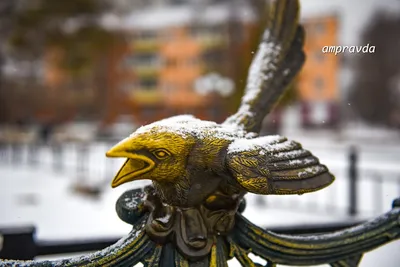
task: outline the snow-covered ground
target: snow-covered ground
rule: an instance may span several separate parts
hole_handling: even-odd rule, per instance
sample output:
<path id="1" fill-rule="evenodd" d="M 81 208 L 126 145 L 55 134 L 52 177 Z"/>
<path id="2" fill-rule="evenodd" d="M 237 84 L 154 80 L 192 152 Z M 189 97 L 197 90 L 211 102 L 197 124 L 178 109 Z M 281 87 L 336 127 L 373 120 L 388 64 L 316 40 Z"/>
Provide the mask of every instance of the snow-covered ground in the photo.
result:
<path id="1" fill-rule="evenodd" d="M 301 131 L 289 132 L 283 133 L 289 138 L 300 142 L 326 165 L 336 177 L 335 183 L 328 188 L 318 192 L 301 196 L 269 196 L 265 197 L 269 209 L 276 208 L 280 209 L 285 208 L 310 208 L 315 212 L 335 212 L 343 215 L 348 208 L 349 184 L 348 174 L 349 156 L 349 150 L 352 145 L 358 149 L 359 190 L 359 209 L 364 219 L 381 213 L 387 209 L 394 198 L 400 195 L 400 139 L 397 144 L 393 138 L 386 138 L 378 142 L 376 137 L 372 137 L 373 142 L 368 139 L 351 138 L 344 133 L 336 134 L 329 132 Z M 105 153 L 114 143 L 97 142 L 89 145 L 87 150 L 82 150 L 83 145 L 75 144 L 64 144 L 60 154 L 56 155 L 50 147 L 41 147 L 33 152 L 29 152 L 29 147 L 25 146 L 21 148 L 21 155 L 17 162 L 13 163 L 13 151 L 9 145 L 0 159 L 1 166 L 39 171 L 53 177 L 65 176 L 70 183 L 78 181 L 82 184 L 95 184 L 105 189 L 109 188 L 110 181 L 121 165 L 124 159 L 110 159 L 105 157 Z M 29 163 L 33 158 L 37 164 Z M 327 210 L 327 206 L 332 209 Z"/>
<path id="2" fill-rule="evenodd" d="M 37 238 L 49 240 L 54 239 L 61 240 L 123 236 L 129 232 L 130 226 L 118 219 L 114 209 L 116 200 L 122 192 L 128 189 L 129 184 L 113 190 L 105 189 L 104 193 L 99 200 L 95 200 L 74 194 L 70 188 L 71 180 L 69 176 L 64 174 L 55 175 L 50 172 L 46 173 L 41 170 L 35 170 L 28 167 L 20 168 L 15 168 L 8 166 L 2 166 L 0 172 L 1 181 L 0 194 L 1 198 L 0 205 L 0 227 L 32 224 L 38 227 Z M 253 222 L 259 225 L 270 226 L 293 225 L 317 223 L 329 223 L 350 220 L 345 215 L 313 213 L 297 211 L 293 209 L 280 210 L 260 207 L 255 204 L 256 200 L 254 196 L 248 196 L 248 205 L 244 214 L 248 218 Z M 400 249 L 400 243 L 396 242 L 366 255 L 361 267 L 373 266 L 378 260 L 387 267 L 396 266 L 395 262 L 400 262 L 400 255 L 395 253 Z M 230 266 L 239 266 L 237 262 L 232 261 Z M 141 186 L 145 184 L 137 182 L 133 186 Z M 47 259 L 56 257 L 41 257 Z"/>
<path id="3" fill-rule="evenodd" d="M 26 147 L 18 163 L 12 163 L 11 149 L 0 157 L 0 227 L 34 224 L 37 228 L 37 238 L 42 239 L 73 239 L 122 236 L 129 232 L 130 226 L 119 220 L 115 212 L 115 202 L 122 192 L 133 186 L 143 186 L 145 182 L 137 182 L 112 189 L 108 186 L 113 176 L 122 164 L 123 159 L 106 159 L 104 155 L 106 150 L 113 145 L 99 142 L 90 145 L 84 162 L 76 155 L 81 146 L 65 145 L 62 154 L 63 168 L 53 164 L 52 149 L 44 147 L 30 154 Z M 339 222 L 357 219 L 368 219 L 390 209 L 391 201 L 400 195 L 400 142 L 374 142 L 358 140 L 354 141 L 347 137 L 330 133 L 300 132 L 286 132 L 286 137 L 302 142 L 304 147 L 310 150 L 326 164 L 337 177 L 335 183 L 328 188 L 315 193 L 298 196 L 247 196 L 248 205 L 244 215 L 257 225 L 268 226 L 294 225 Z M 356 218 L 349 218 L 346 213 L 348 205 L 348 181 L 347 177 L 348 159 L 348 150 L 350 145 L 358 145 L 360 156 L 359 170 L 360 174 L 358 206 L 361 214 Z M 365 256 L 361 267 L 373 266 L 378 261 L 384 266 L 398 266 L 393 262 L 400 262 L 400 255 L 395 252 L 400 250 L 400 242 L 396 242 Z M 71 189 L 75 182 L 102 185 L 103 191 L 98 200 L 78 194 Z M 28 163 L 33 156 L 37 162 L 35 166 Z M 86 169 L 79 169 L 79 163 L 84 163 Z"/>

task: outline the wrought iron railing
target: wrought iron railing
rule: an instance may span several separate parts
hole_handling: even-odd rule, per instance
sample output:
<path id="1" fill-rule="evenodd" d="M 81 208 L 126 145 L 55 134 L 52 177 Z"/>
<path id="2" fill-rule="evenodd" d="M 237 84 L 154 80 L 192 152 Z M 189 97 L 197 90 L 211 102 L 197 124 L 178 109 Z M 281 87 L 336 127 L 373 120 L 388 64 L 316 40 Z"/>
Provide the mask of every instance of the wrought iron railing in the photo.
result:
<path id="1" fill-rule="evenodd" d="M 378 215 L 385 211 L 385 203 L 400 194 L 400 170 L 379 170 L 375 166 L 367 167 L 360 167 L 360 151 L 350 149 L 347 156 L 347 162 L 340 167 L 329 166 L 331 170 L 336 176 L 336 182 L 324 191 L 314 193 L 313 195 L 293 196 L 256 196 L 256 204 L 265 209 L 280 209 L 297 210 L 320 214 L 330 214 L 356 216 L 367 218 Z M 41 169 L 47 172 L 61 173 L 66 173 L 72 177 L 84 177 L 97 176 L 97 185 L 102 187 L 97 189 L 99 194 L 108 186 L 109 178 L 119 169 L 115 161 L 105 160 L 103 156 L 108 148 L 115 144 L 116 140 L 103 140 L 91 143 L 68 142 L 49 145 L 34 143 L 20 144 L 22 143 L 7 144 L 3 143 L 0 147 L 0 164 L 14 166 Z M 368 194 L 368 204 L 359 202 Z M 385 193 L 385 187 L 391 187 L 391 192 Z M 334 198 L 338 201 L 328 201 Z"/>
<path id="2" fill-rule="evenodd" d="M 43 256 L 60 255 L 72 253 L 81 253 L 99 250 L 103 249 L 117 242 L 117 241 L 123 237 L 107 238 L 103 238 L 63 240 L 44 240 L 36 238 L 36 227 L 32 226 L 27 226 L 23 227 L 0 228 L 0 234 L 2 242 L 0 242 L 0 258 L 4 259 L 25 260 L 32 260 L 38 257 Z M 346 222 L 344 223 L 318 224 L 300 225 L 273 227 L 265 228 L 268 230 L 278 234 L 291 235 L 297 235 L 320 234 L 343 230 L 360 224 L 362 222 Z"/>
<path id="3" fill-rule="evenodd" d="M 143 190 L 138 189 L 125 192 L 117 201 L 117 212 L 121 219 L 133 225 L 133 229 L 129 235 L 103 250 L 80 257 L 56 261 L 18 262 L 12 261 L 0 261 L 1 266 L 133 266 L 140 262 L 147 266 L 201 266 L 226 266 L 228 260 L 234 257 L 244 266 L 260 266 L 252 261 L 249 257 L 250 252 L 268 261 L 267 266 L 275 266 L 279 264 L 302 266 L 316 265 L 327 263 L 333 267 L 340 266 L 357 266 L 361 259 L 363 254 L 384 244 L 400 238 L 400 198 L 394 201 L 392 210 L 373 220 L 351 227 L 347 225 L 316 229 L 276 229 L 277 232 L 264 230 L 254 225 L 239 214 L 244 210 L 244 201 L 235 217 L 236 223 L 233 230 L 227 235 L 216 236 L 211 245 L 211 251 L 208 257 L 185 257 L 185 252 L 179 250 L 169 242 L 163 246 L 153 242 L 146 233 L 145 227 L 149 214 L 143 207 L 146 194 Z M 116 240 L 106 240 L 93 242 L 57 243 L 35 242 L 33 238 L 33 228 L 27 228 L 18 234 L 3 229 L 5 244 L 1 256 L 8 258 L 21 258 L 30 259 L 38 255 L 58 253 L 75 252 L 109 245 Z M 24 254 L 17 255 L 22 250 Z M 330 229 L 335 232 L 327 233 Z M 306 234 L 312 230 L 313 234 Z"/>

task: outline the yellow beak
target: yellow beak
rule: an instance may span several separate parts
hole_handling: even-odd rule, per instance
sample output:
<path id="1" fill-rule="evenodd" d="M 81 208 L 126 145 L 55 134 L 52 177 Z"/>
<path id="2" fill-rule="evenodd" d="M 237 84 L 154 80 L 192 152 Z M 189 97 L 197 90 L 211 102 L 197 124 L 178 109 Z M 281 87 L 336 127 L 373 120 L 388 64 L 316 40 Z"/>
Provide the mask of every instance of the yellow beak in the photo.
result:
<path id="1" fill-rule="evenodd" d="M 114 188 L 122 184 L 132 181 L 143 179 L 142 174 L 146 173 L 154 168 L 155 164 L 153 160 L 143 155 L 138 154 L 128 151 L 132 148 L 131 144 L 131 140 L 126 140 L 118 144 L 109 150 L 106 154 L 107 157 L 123 157 L 128 158 L 114 178 L 111 185 Z"/>

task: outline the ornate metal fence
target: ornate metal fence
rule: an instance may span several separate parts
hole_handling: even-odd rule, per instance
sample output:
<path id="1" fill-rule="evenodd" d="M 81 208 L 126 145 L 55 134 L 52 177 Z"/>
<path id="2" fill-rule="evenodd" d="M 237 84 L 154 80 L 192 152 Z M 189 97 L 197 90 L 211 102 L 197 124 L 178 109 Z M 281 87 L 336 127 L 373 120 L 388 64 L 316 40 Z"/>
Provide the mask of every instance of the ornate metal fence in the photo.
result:
<path id="1" fill-rule="evenodd" d="M 295 209 L 304 212 L 356 216 L 367 218 L 378 215 L 385 211 L 385 205 L 390 199 L 400 195 L 400 170 L 378 170 L 375 166 L 361 167 L 359 163 L 360 151 L 348 149 L 347 162 L 343 167 L 330 166 L 331 171 L 336 175 L 336 182 L 325 190 L 312 195 L 294 196 L 251 196 L 253 203 L 265 209 L 284 209 L 291 210 Z M 42 169 L 46 172 L 53 173 L 56 178 L 58 174 L 67 174 L 70 178 L 95 176 L 94 187 L 108 187 L 109 180 L 117 170 L 119 166 L 116 162 L 103 157 L 108 148 L 115 144 L 117 140 L 103 140 L 92 143 L 82 143 L 72 142 L 46 146 L 35 143 L 27 144 L 3 144 L 0 148 L 0 165 Z M 103 188 L 98 188 L 100 193 Z M 365 195 L 369 197 L 366 201 Z"/>

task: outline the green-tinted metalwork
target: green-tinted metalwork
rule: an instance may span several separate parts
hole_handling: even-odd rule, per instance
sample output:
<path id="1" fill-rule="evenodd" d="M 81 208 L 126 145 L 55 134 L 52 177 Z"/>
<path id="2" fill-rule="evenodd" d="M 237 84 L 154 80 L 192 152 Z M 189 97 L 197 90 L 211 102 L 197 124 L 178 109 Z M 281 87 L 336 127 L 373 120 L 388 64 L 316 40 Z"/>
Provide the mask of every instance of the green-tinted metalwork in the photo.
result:
<path id="1" fill-rule="evenodd" d="M 260 266 L 249 257 L 250 252 L 266 260 L 269 267 L 279 264 L 305 266 L 327 263 L 333 267 L 342 266 L 357 266 L 363 254 L 400 237 L 400 199 L 396 200 L 391 211 L 369 222 L 347 230 L 323 235 L 296 236 L 280 235 L 260 228 L 247 221 L 241 214 L 245 206 L 244 196 L 248 192 L 259 194 L 300 194 L 313 192 L 329 186 L 334 180 L 327 167 L 321 164 L 318 159 L 298 143 L 281 136 L 260 137 L 258 133 L 263 119 L 270 110 L 298 72 L 304 61 L 303 45 L 304 31 L 298 23 L 299 11 L 299 2 L 294 0 L 269 1 L 269 18 L 266 30 L 250 70 L 245 94 L 238 112 L 221 124 L 200 120 L 190 116 L 177 116 L 142 127 L 108 151 L 107 156 L 128 158 L 112 182 L 113 187 L 136 180 L 149 179 L 154 185 L 125 192 L 116 203 L 117 215 L 125 222 L 133 226 L 131 233 L 112 246 L 98 252 L 81 257 L 57 261 L 38 261 L 34 262 L 6 261 L 0 262 L 1 266 L 111 266 L 131 267 L 140 262 L 145 266 L 227 266 L 227 261 L 235 257 L 243 266 Z"/>
<path id="2" fill-rule="evenodd" d="M 301 266 L 308 266 L 329 263 L 332 267 L 347 266 L 351 267 L 357 266 L 363 254 L 389 242 L 400 238 L 400 198 L 394 201 L 392 210 L 377 218 L 361 225 L 333 233 L 314 236 L 310 235 L 294 236 L 282 235 L 261 229 L 248 221 L 238 212 L 235 216 L 235 227 L 226 235 L 217 235 L 213 237 L 210 253 L 201 259 L 195 260 L 184 257 L 172 242 L 163 245 L 152 242 L 146 233 L 145 226 L 149 218 L 149 212 L 144 210 L 147 188 L 127 191 L 119 199 L 117 203 L 117 211 L 120 218 L 124 221 L 133 225 L 133 229 L 129 235 L 119 241 L 114 245 L 98 252 L 77 258 L 55 261 L 44 261 L 28 262 L 8 261 L 0 262 L 2 266 L 23 266 L 30 267 L 63 266 L 85 267 L 94 266 L 133 266 L 141 261 L 146 266 L 227 266 L 227 261 L 234 257 L 244 266 L 260 266 L 253 262 L 248 255 L 250 252 L 268 261 L 268 266 L 279 264 Z"/>

